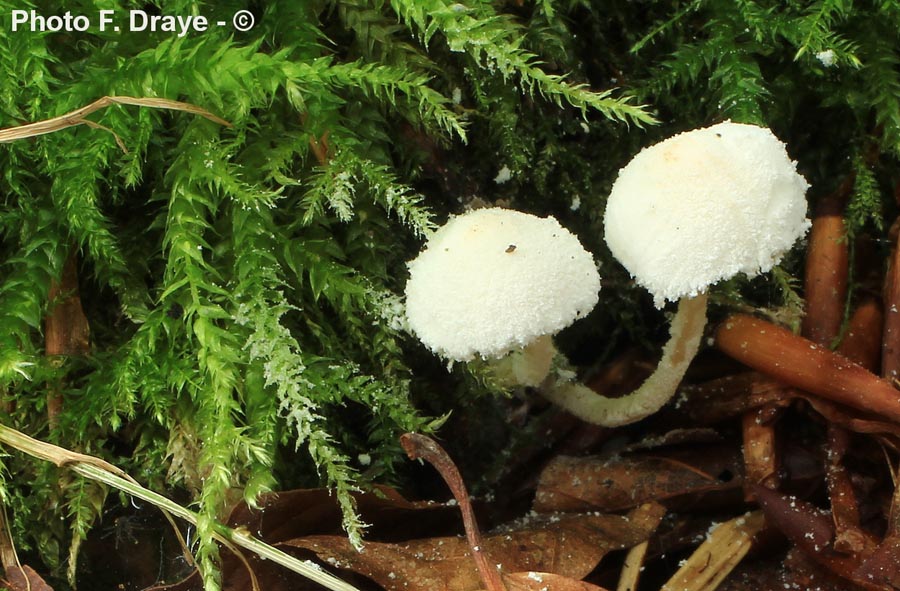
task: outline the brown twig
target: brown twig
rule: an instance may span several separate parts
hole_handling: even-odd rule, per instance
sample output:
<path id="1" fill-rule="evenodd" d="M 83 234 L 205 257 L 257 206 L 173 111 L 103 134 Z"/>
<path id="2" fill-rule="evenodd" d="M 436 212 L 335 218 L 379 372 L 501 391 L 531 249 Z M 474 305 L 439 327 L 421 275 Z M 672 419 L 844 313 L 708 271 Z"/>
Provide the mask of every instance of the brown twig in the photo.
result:
<path id="1" fill-rule="evenodd" d="M 842 554 L 835 551 L 832 545 L 835 534 L 834 525 L 830 517 L 823 511 L 809 503 L 798 499 L 787 497 L 777 492 L 758 487 L 756 491 L 760 505 L 766 516 L 768 523 L 780 531 L 807 556 L 836 575 L 852 581 L 863 588 L 873 590 L 886 591 L 885 587 L 854 575 L 861 563 L 860 556 Z"/>
<path id="2" fill-rule="evenodd" d="M 835 527 L 834 549 L 839 552 L 848 553 L 858 553 L 870 548 L 869 540 L 860 527 L 860 516 L 856 494 L 851 481 L 850 474 L 845 465 L 844 460 L 850 441 L 848 431 L 841 427 L 830 423 L 828 427 L 828 450 L 826 460 L 826 473 L 828 490 L 831 503 L 831 512 Z"/>
<path id="3" fill-rule="evenodd" d="M 853 179 L 847 179 L 838 190 L 819 201 L 813 221 L 807 256 L 805 287 L 807 309 L 802 328 L 802 335 L 822 347 L 829 347 L 839 336 L 846 302 L 849 267 L 849 247 L 843 214 L 846 198 L 853 186 Z M 844 461 L 849 441 L 849 432 L 842 427 L 829 421 L 827 428 L 826 478 L 835 530 L 834 547 L 836 551 L 848 553 L 859 552 L 865 548 L 867 539 L 860 528 L 858 502 Z"/>
<path id="4" fill-rule="evenodd" d="M 849 446 L 850 434 L 846 427 L 829 420 L 828 429 L 828 450 L 826 460 L 826 472 L 829 496 L 831 500 L 832 516 L 836 531 L 834 545 L 836 551 L 848 553 L 857 553 L 873 550 L 871 541 L 861 528 L 858 499 L 844 460 Z M 846 334 L 837 351 L 872 372 L 878 369 L 881 350 L 882 315 L 880 303 L 873 298 L 864 299 L 851 316 Z"/>
<path id="5" fill-rule="evenodd" d="M 423 459 L 431 464 L 439 473 L 449 487 L 461 510 L 464 526 L 471 551 L 487 591 L 507 591 L 498 571 L 488 560 L 485 554 L 481 536 L 466 488 L 458 469 L 444 449 L 429 437 L 415 433 L 405 433 L 400 438 L 400 443 L 410 459 Z"/>
<path id="6" fill-rule="evenodd" d="M 89 325 L 82 308 L 78 289 L 77 258 L 74 248 L 65 262 L 60 279 L 51 283 L 48 296 L 52 307 L 45 319 L 45 354 L 52 359 L 64 357 L 86 355 L 89 351 Z M 52 430 L 57 424 L 57 418 L 63 407 L 63 398 L 58 387 L 52 386 L 48 388 L 47 409 L 49 423 Z"/>
<path id="7" fill-rule="evenodd" d="M 731 357 L 786 384 L 866 412 L 873 413 L 893 422 L 900 422 L 900 392 L 889 383 L 846 358 L 774 324 L 746 315 L 739 314 L 728 317 L 717 329 L 715 335 L 716 346 Z"/>
<path id="8" fill-rule="evenodd" d="M 838 337 L 842 323 L 847 290 L 849 250 L 843 215 L 844 203 L 853 186 L 853 178 L 847 178 L 836 191 L 820 199 L 813 219 L 808 248 L 805 280 L 806 314 L 802 323 L 802 334 L 813 342 L 827 347 Z M 745 497 L 751 501 L 753 496 L 751 485 L 758 484 L 771 489 L 778 489 L 778 452 L 775 427 L 780 410 L 768 405 L 744 415 L 743 426 L 744 452 L 747 475 L 745 483 Z"/>
<path id="9" fill-rule="evenodd" d="M 846 332 L 837 350 L 841 354 L 872 372 L 878 371 L 881 363 L 882 331 L 884 321 L 881 302 L 873 297 L 865 297 L 859 303 L 849 320 Z"/>
<path id="10" fill-rule="evenodd" d="M 889 438 L 888 442 L 892 448 L 900 449 L 900 424 L 878 418 L 866 413 L 796 389 L 785 390 L 786 386 L 774 379 L 753 371 L 747 371 L 702 383 L 683 387 L 679 408 L 674 411 L 686 421 L 696 425 L 712 425 L 736 417 L 749 410 L 768 404 L 774 404 L 780 407 L 787 407 L 796 398 L 804 400 L 829 422 L 837 424 L 853 432 L 876 435 Z"/>
<path id="11" fill-rule="evenodd" d="M 871 417 L 859 411 L 817 396 L 803 393 L 802 398 L 819 414 L 829 422 L 840 426 L 852 432 L 879 436 L 881 440 L 892 448 L 900 450 L 900 427 L 898 423 Z"/>
<path id="12" fill-rule="evenodd" d="M 777 489 L 780 482 L 778 466 L 778 452 L 775 425 L 783 410 L 774 404 L 768 404 L 760 408 L 747 411 L 742 418 L 742 434 L 743 440 L 742 451 L 745 465 L 744 496 L 748 502 L 754 499 L 752 485 L 760 485 L 772 489 Z"/>
<path id="13" fill-rule="evenodd" d="M 892 469 L 892 478 L 894 482 L 894 489 L 889 510 L 886 516 L 887 526 L 883 539 L 875 546 L 875 542 L 870 542 L 866 549 L 862 563 L 854 572 L 855 576 L 864 580 L 885 584 L 886 587 L 895 590 L 900 588 L 900 564 L 898 560 L 900 556 L 900 488 L 896 472 Z"/>
<path id="14" fill-rule="evenodd" d="M 881 375 L 887 379 L 892 381 L 900 378 L 900 232 L 898 228 L 900 224 L 900 217 L 891 232 L 896 234 L 894 240 L 895 244 L 890 257 L 884 285 L 884 324 L 882 340 L 882 356 Z"/>
<path id="15" fill-rule="evenodd" d="M 817 205 L 817 210 L 813 218 L 808 247 L 805 280 L 806 313 L 802 325 L 802 334 L 814 342 L 827 346 L 839 335 L 842 322 L 847 291 L 849 247 L 844 223 L 843 212 L 846 196 L 853 187 L 852 179 L 847 179 L 837 191 L 822 198 Z"/>

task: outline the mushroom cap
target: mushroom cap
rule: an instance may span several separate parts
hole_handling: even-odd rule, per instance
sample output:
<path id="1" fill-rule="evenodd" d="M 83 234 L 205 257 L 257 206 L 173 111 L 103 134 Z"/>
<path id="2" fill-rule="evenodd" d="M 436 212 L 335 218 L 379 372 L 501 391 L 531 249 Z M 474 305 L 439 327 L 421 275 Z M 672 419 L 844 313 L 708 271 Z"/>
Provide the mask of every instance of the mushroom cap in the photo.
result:
<path id="1" fill-rule="evenodd" d="M 406 287 L 406 314 L 410 327 L 424 344 L 436 353 L 451 360 L 468 361 L 478 355 L 484 358 L 497 358 L 517 348 L 526 346 L 542 335 L 555 333 L 590 311 L 598 301 L 600 279 L 593 259 L 576 238 L 552 217 L 545 218 L 502 208 L 477 209 L 454 217 L 432 235 L 423 251 L 409 265 L 410 277 Z"/>
<path id="2" fill-rule="evenodd" d="M 809 185 L 796 169 L 796 163 L 789 158 L 784 144 L 768 129 L 752 125 L 725 122 L 716 125 L 679 134 L 641 151 L 620 171 L 609 198 L 604 221 L 606 242 L 613 254 L 640 284 L 651 292 L 658 308 L 665 302 L 699 294 L 713 283 L 741 272 L 752 275 L 770 270 L 810 226 L 806 213 L 805 193 Z"/>

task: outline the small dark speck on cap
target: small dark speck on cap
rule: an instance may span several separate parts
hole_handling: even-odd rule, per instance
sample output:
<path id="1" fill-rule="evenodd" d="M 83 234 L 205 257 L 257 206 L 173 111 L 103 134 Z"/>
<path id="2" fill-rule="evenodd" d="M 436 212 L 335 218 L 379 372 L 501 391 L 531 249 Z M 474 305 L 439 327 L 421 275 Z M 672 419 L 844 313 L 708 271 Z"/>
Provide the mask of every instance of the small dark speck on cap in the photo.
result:
<path id="1" fill-rule="evenodd" d="M 506 248 L 505 252 L 507 253 L 511 253 L 515 251 L 517 247 L 516 246 L 515 244 L 511 244 Z"/>

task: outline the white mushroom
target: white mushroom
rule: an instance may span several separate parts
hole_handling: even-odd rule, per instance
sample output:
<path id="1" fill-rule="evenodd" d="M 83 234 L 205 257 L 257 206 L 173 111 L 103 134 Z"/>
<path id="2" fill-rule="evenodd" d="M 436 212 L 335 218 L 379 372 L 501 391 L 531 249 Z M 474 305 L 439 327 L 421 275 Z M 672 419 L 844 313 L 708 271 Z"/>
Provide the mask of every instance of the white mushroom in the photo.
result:
<path id="1" fill-rule="evenodd" d="M 707 289 L 711 284 L 739 273 L 753 275 L 770 270 L 809 227 L 804 196 L 808 185 L 788 156 L 785 145 L 766 128 L 728 122 L 680 134 L 641 151 L 619 174 L 609 198 L 605 218 L 605 237 L 610 250 L 638 282 L 650 291 L 658 308 L 667 300 L 680 302 L 670 329 L 670 338 L 657 369 L 638 390 L 622 398 L 610 399 L 598 395 L 577 383 L 563 384 L 545 393 L 549 398 L 584 420 L 606 426 L 631 423 L 655 412 L 671 398 L 698 349 L 706 319 Z"/>
<path id="2" fill-rule="evenodd" d="M 597 302 L 600 283 L 594 260 L 574 236 L 551 217 L 543 218 L 507 209 L 489 208 L 476 210 L 454 217 L 431 236 L 424 250 L 409 265 L 410 277 L 406 287 L 406 313 L 409 326 L 423 343 L 440 356 L 455 361 L 468 361 L 474 358 L 499 359 L 514 350 L 524 349 L 529 361 L 515 381 L 524 385 L 538 385 L 548 373 L 554 350 L 550 336 L 588 313 Z"/>

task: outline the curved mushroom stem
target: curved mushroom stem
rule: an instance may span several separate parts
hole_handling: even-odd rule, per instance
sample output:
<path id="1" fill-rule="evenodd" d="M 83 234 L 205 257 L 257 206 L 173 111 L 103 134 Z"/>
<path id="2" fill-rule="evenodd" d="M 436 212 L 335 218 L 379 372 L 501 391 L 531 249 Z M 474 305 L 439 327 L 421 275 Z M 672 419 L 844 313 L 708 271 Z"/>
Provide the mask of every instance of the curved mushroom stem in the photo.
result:
<path id="1" fill-rule="evenodd" d="M 659 410 L 674 394 L 692 360 L 696 356 L 706 322 L 707 294 L 681 299 L 670 327 L 670 337 L 663 349 L 662 357 L 654 373 L 637 389 L 628 395 L 618 398 L 608 398 L 597 393 L 578 382 L 556 382 L 542 390 L 542 395 L 584 421 L 605 426 L 619 426 L 635 422 Z"/>

